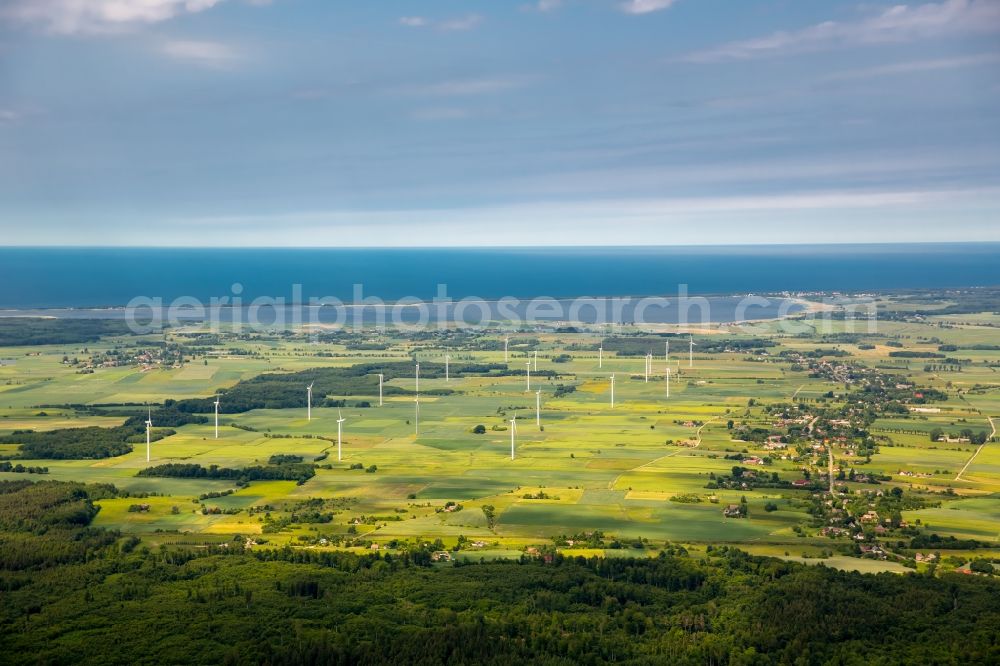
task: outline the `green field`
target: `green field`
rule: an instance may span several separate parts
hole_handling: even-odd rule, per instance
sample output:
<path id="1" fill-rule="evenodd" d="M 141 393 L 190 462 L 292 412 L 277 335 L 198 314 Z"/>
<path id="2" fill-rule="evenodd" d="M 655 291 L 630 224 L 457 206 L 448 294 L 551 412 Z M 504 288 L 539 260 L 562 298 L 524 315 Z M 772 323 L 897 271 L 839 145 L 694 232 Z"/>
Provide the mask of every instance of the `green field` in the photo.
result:
<path id="1" fill-rule="evenodd" d="M 940 533 L 1000 547 L 1000 443 L 930 442 L 932 430 L 957 438 L 964 429 L 990 431 L 989 416 L 1000 416 L 1000 351 L 975 351 L 960 373 L 924 368 L 923 360 L 890 358 L 891 351 L 936 349 L 938 344 L 983 344 L 1000 339 L 995 317 L 963 318 L 946 323 L 888 321 L 848 343 L 822 337 L 845 333 L 850 322 L 830 321 L 822 332 L 796 321 L 763 322 L 749 327 L 719 327 L 699 333 L 699 340 L 750 338 L 769 341 L 765 353 L 696 353 L 692 368 L 685 357 L 672 357 L 670 396 L 666 396 L 662 350 L 645 382 L 643 357 L 606 354 L 602 368 L 590 348 L 602 339 L 601 332 L 514 332 L 508 364 L 516 373 L 421 378 L 418 431 L 413 377 L 398 377 L 386 383 L 407 393 L 386 395 L 383 407 L 371 393 L 317 395 L 308 421 L 303 384 L 301 406 L 222 413 L 218 439 L 211 421 L 178 426 L 173 434 L 153 443 L 150 464 L 142 441 L 127 455 L 98 459 L 21 459 L 14 432 L 117 426 L 148 403 L 212 396 L 263 373 L 401 362 L 442 363 L 505 364 L 498 330 L 456 341 L 448 334 L 413 336 L 398 332 L 379 333 L 373 349 L 357 350 L 344 341 L 312 342 L 304 332 L 235 336 L 222 332 L 209 348 L 187 349 L 183 365 L 93 367 L 87 372 L 63 359 L 95 357 L 123 345 L 140 348 L 162 338 L 107 338 L 87 346 L 57 345 L 0 348 L 0 357 L 17 360 L 0 367 L 0 434 L 15 438 L 0 450 L 13 463 L 48 468 L 45 476 L 0 472 L 0 477 L 111 483 L 128 496 L 102 500 L 95 525 L 138 535 L 152 543 L 210 543 L 237 535 L 273 544 L 362 549 L 395 547 L 402 542 L 480 543 L 462 550 L 467 557 L 496 557 L 599 532 L 594 552 L 625 553 L 632 544 L 741 544 L 790 558 L 827 548 L 839 553 L 826 563 L 848 569 L 857 551 L 853 540 L 825 538 L 809 506 L 827 501 L 828 480 L 808 490 L 789 486 L 801 477 L 826 478 L 830 446 L 837 470 L 885 477 L 878 486 L 843 480 L 840 502 L 899 486 L 918 504 L 902 514 Z M 808 354 L 818 349 L 838 351 L 837 362 L 880 371 L 894 383 L 938 390 L 948 398 L 875 417 L 866 427 L 879 446 L 867 459 L 857 450 L 864 436 L 815 438 L 773 450 L 736 436 L 740 428 L 760 428 L 782 434 L 803 424 L 778 425 L 772 407 L 815 416 L 839 409 L 859 388 L 803 368 L 790 354 Z M 305 483 L 136 476 L 145 467 L 177 462 L 237 469 L 266 464 L 273 455 L 295 455 L 317 468 Z M 733 456 L 768 458 L 760 473 L 777 482 L 767 487 L 717 484 L 741 462 Z M 166 342 L 186 350 L 198 328 L 171 329 Z M 538 350 L 538 372 L 553 371 L 554 377 L 533 376 L 529 394 L 522 366 Z M 321 523 L 301 520 L 299 515 L 310 502 L 332 516 Z M 880 564 L 865 559 L 862 570 L 898 570 L 894 553 Z M 745 500 L 748 517 L 727 518 L 722 509 Z M 511 460 L 509 421 L 517 415 L 516 456 Z M 337 418 L 343 417 L 342 459 L 337 460 Z M 540 390 L 540 428 L 535 424 L 535 391 Z M 615 405 L 611 407 L 609 374 L 616 374 Z M 488 521 L 482 507 L 494 506 L 494 523 Z M 858 348 L 867 338 L 875 349 Z"/>

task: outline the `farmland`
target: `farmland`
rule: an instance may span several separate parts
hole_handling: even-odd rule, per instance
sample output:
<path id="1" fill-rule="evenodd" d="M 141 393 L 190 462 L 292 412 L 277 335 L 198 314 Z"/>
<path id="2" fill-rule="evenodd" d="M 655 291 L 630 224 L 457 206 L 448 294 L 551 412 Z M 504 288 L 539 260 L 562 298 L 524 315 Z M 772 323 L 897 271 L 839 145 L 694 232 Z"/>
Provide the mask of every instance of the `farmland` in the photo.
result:
<path id="1" fill-rule="evenodd" d="M 983 553 L 1000 546 L 1000 518 L 992 508 L 1000 488 L 1000 444 L 969 441 L 993 430 L 989 418 L 1000 416 L 1000 351 L 981 348 L 1000 339 L 995 317 L 966 315 L 908 317 L 887 298 L 881 307 L 897 315 L 871 328 L 868 322 L 795 318 L 744 325 L 699 327 L 689 361 L 687 329 L 662 325 L 650 330 L 497 326 L 475 331 L 448 329 L 415 335 L 402 331 L 209 333 L 195 324 L 148 336 L 112 335 L 75 343 L 0 347 L 0 450 L 12 464 L 48 470 L 40 475 L 0 471 L 0 478 L 113 484 L 120 495 L 101 499 L 94 525 L 136 535 L 150 546 L 213 544 L 240 538 L 255 547 L 396 551 L 424 542 L 475 559 L 539 551 L 651 555 L 677 542 L 695 550 L 726 543 L 773 556 L 867 571 L 927 567 L 907 543 L 921 533 L 975 540 Z M 72 435 L 76 427 L 114 428 L 167 402 L 204 417 L 169 429 L 154 422 L 149 463 L 143 437 L 133 438 L 131 452 L 102 458 L 34 459 L 21 456 L 19 438 L 27 431 Z M 148 467 L 177 464 L 237 470 L 265 466 L 275 457 L 291 457 L 314 469 L 306 480 L 239 480 L 137 474 Z M 278 384 L 258 381 L 262 374 L 293 378 L 295 398 L 276 407 L 235 407 L 226 394 L 245 396 Z M 926 352 L 946 346 L 961 365 L 940 367 L 893 352 Z M 318 386 L 308 418 L 304 376 L 331 369 Z M 940 550 L 933 565 L 954 568 L 966 563 L 969 554 Z M 859 523 L 868 507 L 899 516 Z M 217 438 L 210 403 L 217 394 L 222 404 Z M 379 406 L 376 373 L 386 367 L 383 404 Z M 631 353 L 637 345 L 653 353 L 648 380 L 644 354 Z M 729 506 L 745 506 L 739 518 L 723 515 Z M 342 454 L 338 460 L 337 430 L 342 417 Z M 424 367 L 417 395 L 415 364 Z M 517 425 L 511 460 L 511 420 Z M 885 394 L 872 402 L 872 385 Z"/>

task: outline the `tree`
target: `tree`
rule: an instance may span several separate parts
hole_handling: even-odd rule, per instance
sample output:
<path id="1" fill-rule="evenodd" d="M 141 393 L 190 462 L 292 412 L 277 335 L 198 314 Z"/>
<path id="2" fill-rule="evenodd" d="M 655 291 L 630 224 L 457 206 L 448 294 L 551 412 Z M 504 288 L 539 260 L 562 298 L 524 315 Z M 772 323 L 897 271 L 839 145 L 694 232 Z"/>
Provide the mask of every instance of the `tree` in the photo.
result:
<path id="1" fill-rule="evenodd" d="M 493 529 L 495 525 L 496 519 L 495 507 L 492 505 L 482 505 L 482 511 L 487 521 L 487 525 L 489 529 Z"/>
<path id="2" fill-rule="evenodd" d="M 486 431 L 486 427 L 482 424 L 478 424 L 473 428 L 472 432 L 475 434 L 484 434 Z"/>

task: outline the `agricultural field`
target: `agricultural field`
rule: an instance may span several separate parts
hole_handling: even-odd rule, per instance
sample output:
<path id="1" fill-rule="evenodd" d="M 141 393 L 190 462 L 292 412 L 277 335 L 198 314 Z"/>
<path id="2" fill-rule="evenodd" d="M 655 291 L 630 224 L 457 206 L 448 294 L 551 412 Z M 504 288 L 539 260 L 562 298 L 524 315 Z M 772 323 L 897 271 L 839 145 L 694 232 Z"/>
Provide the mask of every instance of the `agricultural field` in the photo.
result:
<path id="1" fill-rule="evenodd" d="M 391 550 L 426 542 L 466 559 L 510 558 L 538 548 L 585 555 L 653 555 L 670 544 L 740 546 L 749 552 L 861 571 L 923 569 L 924 539 L 932 534 L 967 541 L 958 554 L 941 545 L 934 565 L 958 567 L 973 553 L 1000 548 L 1000 449 L 994 425 L 1000 418 L 1000 348 L 1000 322 L 995 315 L 910 316 L 888 298 L 878 304 L 895 315 L 886 322 L 792 319 L 698 328 L 689 359 L 688 330 L 659 325 L 651 330 L 542 327 L 430 332 L 360 331 L 207 332 L 194 325 L 151 336 L 107 336 L 89 343 L 0 347 L 0 459 L 24 469 L 0 472 L 0 479 L 60 480 L 114 485 L 118 496 L 101 499 L 94 525 L 138 536 L 149 545 L 242 542 L 251 549 L 286 544 L 310 549 Z M 80 427 L 121 434 L 125 454 L 67 456 L 26 443 L 32 438 L 74 438 Z M 285 377 L 259 397 L 261 375 Z M 152 419 L 149 461 L 143 424 Z M 376 376 L 385 368 L 381 405 Z M 307 385 L 318 384 L 307 409 Z M 218 434 L 212 403 L 219 396 Z M 423 367 L 417 392 L 416 363 Z"/>

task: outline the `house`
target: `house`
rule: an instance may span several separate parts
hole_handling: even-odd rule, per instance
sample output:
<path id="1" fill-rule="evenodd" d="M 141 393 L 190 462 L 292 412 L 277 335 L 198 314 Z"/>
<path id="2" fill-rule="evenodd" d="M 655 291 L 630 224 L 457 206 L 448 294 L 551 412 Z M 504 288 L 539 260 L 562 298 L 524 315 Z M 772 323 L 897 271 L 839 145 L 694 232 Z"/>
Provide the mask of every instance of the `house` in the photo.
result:
<path id="1" fill-rule="evenodd" d="M 447 562 L 452 560 L 451 552 L 445 551 L 435 551 L 431 556 L 432 561 L 440 561 Z"/>
<path id="2" fill-rule="evenodd" d="M 378 551 L 380 549 L 380 545 L 377 543 L 372 543 L 370 546 L 370 550 L 374 551 Z"/>
<path id="3" fill-rule="evenodd" d="M 860 517 L 860 522 L 864 524 L 877 524 L 879 521 L 879 517 L 876 511 L 869 511 Z"/>
<path id="4" fill-rule="evenodd" d="M 742 517 L 742 513 L 741 506 L 737 504 L 730 504 L 724 509 L 723 513 L 726 518 L 737 518 Z"/>
<path id="5" fill-rule="evenodd" d="M 803 479 L 799 479 L 792 482 L 793 486 L 798 488 L 807 487 L 810 485 L 810 481 Z"/>

